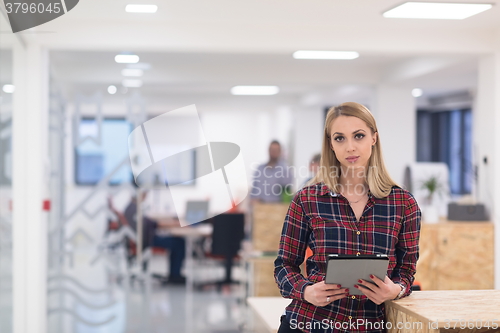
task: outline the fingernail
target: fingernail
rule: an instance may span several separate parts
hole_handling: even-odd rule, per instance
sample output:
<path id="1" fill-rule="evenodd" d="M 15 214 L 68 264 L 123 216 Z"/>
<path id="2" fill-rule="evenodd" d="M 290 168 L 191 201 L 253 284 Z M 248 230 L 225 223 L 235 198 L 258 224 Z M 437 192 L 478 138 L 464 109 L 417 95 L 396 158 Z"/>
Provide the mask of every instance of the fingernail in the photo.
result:
<path id="1" fill-rule="evenodd" d="M 374 279 L 372 278 L 376 277 L 374 275 L 370 275 L 370 278 Z"/>
<path id="2" fill-rule="evenodd" d="M 339 284 L 337 284 L 337 287 L 340 288 L 342 286 Z"/>
<path id="3" fill-rule="evenodd" d="M 355 287 L 359 289 L 359 286 L 358 285 L 354 285 Z"/>
<path id="4" fill-rule="evenodd" d="M 360 283 L 362 283 L 364 282 L 360 279 L 359 278 L 358 283 L 362 284 Z"/>
<path id="5" fill-rule="evenodd" d="M 345 289 L 345 292 L 348 293 L 349 291 L 349 289 Z"/>

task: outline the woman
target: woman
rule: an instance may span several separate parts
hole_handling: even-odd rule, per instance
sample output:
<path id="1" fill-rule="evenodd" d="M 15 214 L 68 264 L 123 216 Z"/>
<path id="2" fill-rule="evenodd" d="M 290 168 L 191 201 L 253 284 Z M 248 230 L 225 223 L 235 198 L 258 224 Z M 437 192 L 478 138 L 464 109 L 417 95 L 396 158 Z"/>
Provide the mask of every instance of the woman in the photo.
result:
<path id="1" fill-rule="evenodd" d="M 279 332 L 385 332 L 383 302 L 410 295 L 418 254 L 418 243 L 420 227 L 420 210 L 413 196 L 394 182 L 388 174 L 383 161 L 380 140 L 375 120 L 369 110 L 361 104 L 350 102 L 329 109 L 325 123 L 320 170 L 310 183 L 296 194 L 289 208 L 283 227 L 278 256 L 275 262 L 275 277 L 283 297 L 294 299 L 286 309 Z M 349 290 L 340 285 L 324 284 L 327 256 L 334 253 L 341 254 L 386 254 L 390 257 L 387 275 L 383 281 L 372 275 L 372 281 L 358 280 L 359 284 L 369 288 L 355 286 L 363 292 L 361 296 L 350 295 Z M 307 278 L 301 274 L 299 267 L 303 261 L 307 245 L 311 248 L 313 255 L 307 259 Z"/>

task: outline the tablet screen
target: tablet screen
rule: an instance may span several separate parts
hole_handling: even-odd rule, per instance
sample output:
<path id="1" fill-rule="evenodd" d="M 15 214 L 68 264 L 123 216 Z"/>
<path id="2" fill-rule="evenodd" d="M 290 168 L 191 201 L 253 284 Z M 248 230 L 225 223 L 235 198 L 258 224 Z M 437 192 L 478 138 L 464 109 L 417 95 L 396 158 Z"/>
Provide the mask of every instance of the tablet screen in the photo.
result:
<path id="1" fill-rule="evenodd" d="M 340 284 L 342 288 L 349 288 L 349 293 L 352 295 L 364 295 L 361 291 L 353 286 L 358 284 L 358 280 L 361 279 L 371 282 L 370 274 L 375 275 L 383 281 L 387 273 L 389 260 L 388 256 L 384 254 L 366 255 L 349 255 L 331 254 L 328 258 L 327 270 L 326 274 L 325 283 Z"/>

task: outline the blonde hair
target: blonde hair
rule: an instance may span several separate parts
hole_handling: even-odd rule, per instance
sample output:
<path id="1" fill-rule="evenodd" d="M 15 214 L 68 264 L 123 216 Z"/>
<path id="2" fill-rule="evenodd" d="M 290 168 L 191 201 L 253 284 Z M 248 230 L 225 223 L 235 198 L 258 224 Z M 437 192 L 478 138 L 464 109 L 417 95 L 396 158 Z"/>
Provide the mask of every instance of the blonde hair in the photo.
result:
<path id="1" fill-rule="evenodd" d="M 339 173 L 341 165 L 330 146 L 330 131 L 333 121 L 340 116 L 349 116 L 356 117 L 364 121 L 374 134 L 378 132 L 375 119 L 370 111 L 364 106 L 358 103 L 352 102 L 347 102 L 338 106 L 330 108 L 327 114 L 325 123 L 320 164 L 320 169 L 317 174 L 310 182 L 310 184 L 321 182 L 325 184 L 329 189 L 337 193 L 340 193 Z M 398 186 L 396 182 L 391 178 L 385 166 L 383 158 L 380 140 L 380 134 L 373 147 L 371 156 L 368 162 L 368 170 L 366 174 L 366 182 L 372 194 L 377 198 L 383 198 L 389 195 L 393 186 Z M 331 173 L 333 167 L 335 172 Z"/>

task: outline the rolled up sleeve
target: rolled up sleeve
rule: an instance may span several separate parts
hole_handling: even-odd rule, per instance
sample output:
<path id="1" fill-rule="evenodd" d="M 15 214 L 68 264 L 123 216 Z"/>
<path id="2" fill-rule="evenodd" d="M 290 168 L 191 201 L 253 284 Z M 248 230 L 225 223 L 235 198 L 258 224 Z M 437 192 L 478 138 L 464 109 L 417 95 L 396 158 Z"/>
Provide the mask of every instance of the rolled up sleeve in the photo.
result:
<path id="1" fill-rule="evenodd" d="M 300 267 L 304 260 L 308 239 L 311 232 L 307 217 L 304 213 L 303 205 L 301 199 L 301 192 L 299 191 L 295 196 L 290 205 L 285 219 L 280 240 L 278 255 L 274 263 L 275 264 L 274 275 L 282 296 L 288 298 L 304 300 L 303 295 L 305 287 L 312 283 L 301 274 Z"/>
<path id="2" fill-rule="evenodd" d="M 416 266 L 419 255 L 419 242 L 421 219 L 421 213 L 415 198 L 410 194 L 405 210 L 405 212 L 401 228 L 399 233 L 395 251 L 396 257 L 396 265 L 392 273 L 391 279 L 395 283 L 400 283 L 404 285 L 406 290 L 403 296 L 407 296 L 411 293 L 411 289 L 416 271 Z"/>

